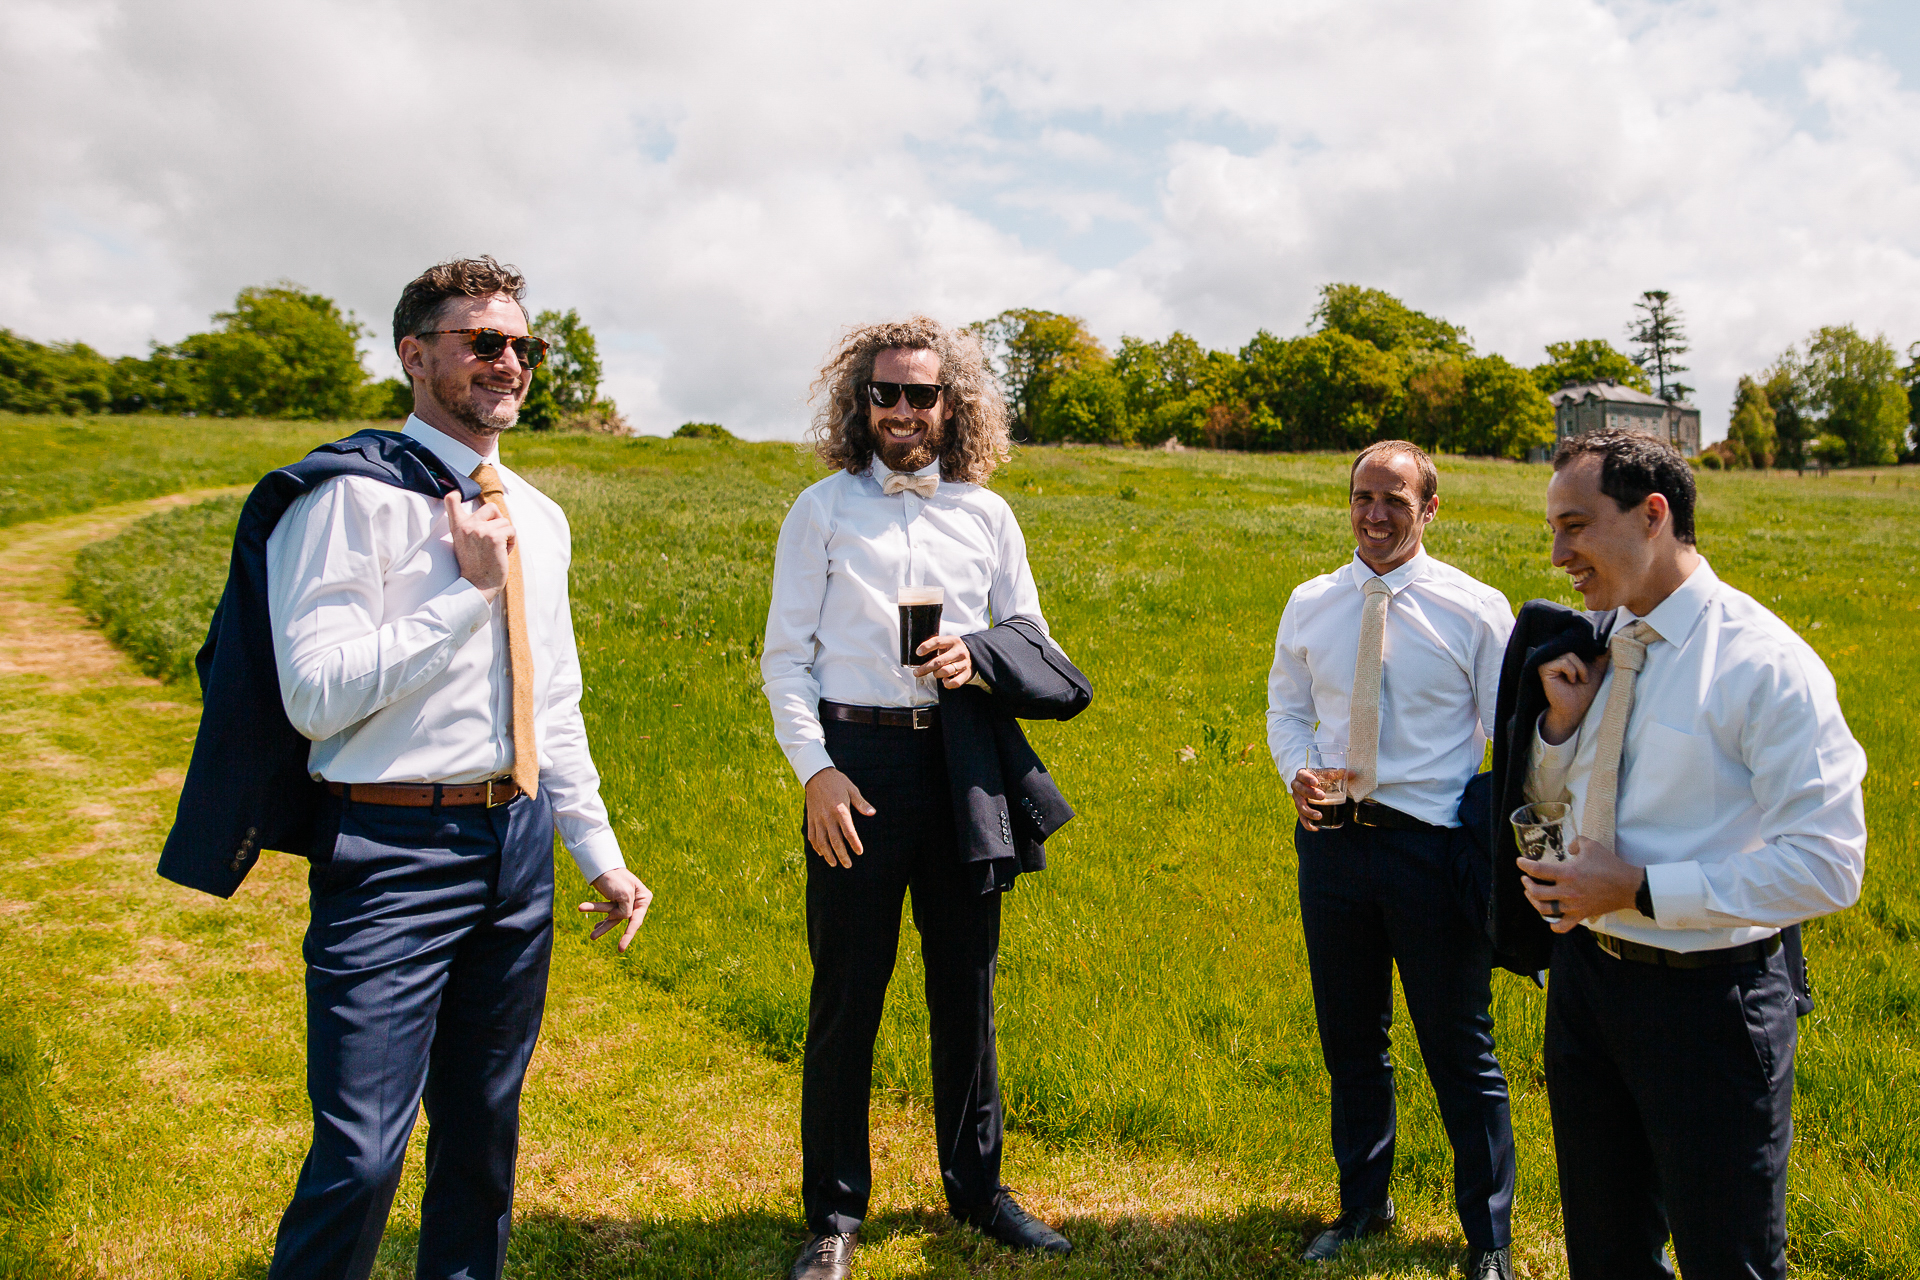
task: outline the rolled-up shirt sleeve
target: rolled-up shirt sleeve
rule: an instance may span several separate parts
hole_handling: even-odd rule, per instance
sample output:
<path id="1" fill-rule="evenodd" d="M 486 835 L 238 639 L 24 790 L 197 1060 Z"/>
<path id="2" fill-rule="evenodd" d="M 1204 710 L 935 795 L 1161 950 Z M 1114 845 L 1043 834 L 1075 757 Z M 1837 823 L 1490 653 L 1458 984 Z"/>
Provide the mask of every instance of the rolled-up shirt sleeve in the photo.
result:
<path id="1" fill-rule="evenodd" d="M 571 618 L 570 601 L 563 574 L 551 627 L 549 652 L 555 664 L 548 683 L 540 782 L 554 809 L 556 831 L 588 883 L 609 871 L 626 865 L 600 792 L 600 774 L 592 758 L 580 705 L 583 683 Z"/>
<path id="2" fill-rule="evenodd" d="M 1291 598 L 1276 631 L 1275 654 L 1269 678 L 1268 737 L 1270 751 L 1281 776 L 1290 781 L 1297 770 L 1305 766 L 1317 723 L 1317 715 L 1313 701 L 1311 672 L 1295 641 L 1294 603 Z"/>
<path id="3" fill-rule="evenodd" d="M 817 773 L 833 766 L 818 716 L 820 689 L 813 670 L 829 565 L 827 537 L 819 501 L 809 492 L 796 502 L 783 522 L 776 548 L 772 593 L 761 662 L 763 689 L 772 710 L 776 739 L 802 785 Z"/>
<path id="4" fill-rule="evenodd" d="M 387 485 L 354 477 L 332 479 L 291 504 L 267 544 L 269 610 L 283 705 L 294 728 L 312 741 L 326 740 L 422 687 L 444 670 L 454 653 L 488 623 L 492 604 L 464 578 L 405 617 L 383 619 L 383 573 L 404 535 L 396 509 L 383 499 Z"/>
<path id="5" fill-rule="evenodd" d="M 1648 867 L 1648 882 L 1658 921 L 1672 928 L 1711 928 L 1747 925 L 1783 927 L 1850 907 L 1858 899 L 1863 879 L 1867 836 L 1862 788 L 1868 762 L 1845 723 L 1832 677 L 1818 662 L 1790 652 L 1783 660 L 1740 668 L 1754 683 L 1727 702 L 1741 710 L 1737 752 L 1751 774 L 1752 797 L 1761 814 L 1762 847 L 1714 861 L 1680 861 Z"/>

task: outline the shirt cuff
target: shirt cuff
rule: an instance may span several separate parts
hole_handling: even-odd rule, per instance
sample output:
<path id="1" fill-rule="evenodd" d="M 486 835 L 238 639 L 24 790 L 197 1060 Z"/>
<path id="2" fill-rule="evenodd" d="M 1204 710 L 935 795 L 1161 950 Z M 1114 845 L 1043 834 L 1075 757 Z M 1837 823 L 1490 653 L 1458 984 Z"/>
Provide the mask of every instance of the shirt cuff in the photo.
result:
<path id="1" fill-rule="evenodd" d="M 816 774 L 825 769 L 833 767 L 833 761 L 823 742 L 807 742 L 796 746 L 788 752 L 789 763 L 803 786 Z"/>
<path id="2" fill-rule="evenodd" d="M 569 844 L 568 849 L 584 879 L 590 883 L 611 870 L 625 867 L 624 859 L 616 836 L 610 828 L 603 828 L 580 842 L 577 846 Z"/>
<path id="3" fill-rule="evenodd" d="M 1579 737 L 1578 730 L 1561 743 L 1556 745 L 1547 744 L 1540 730 L 1545 718 L 1544 711 L 1536 725 L 1531 760 L 1533 767 L 1546 771 L 1563 773 L 1571 767 L 1577 748 Z"/>
<path id="4" fill-rule="evenodd" d="M 1649 865 L 1646 869 L 1647 883 L 1655 909 L 1655 919 L 1663 928 L 1710 928 L 1718 927 L 1706 919 L 1706 883 L 1700 862 L 1695 861 Z"/>
<path id="5" fill-rule="evenodd" d="M 481 629 L 492 617 L 492 604 L 474 584 L 462 577 L 436 599 L 436 606 L 443 623 L 462 645 Z"/>

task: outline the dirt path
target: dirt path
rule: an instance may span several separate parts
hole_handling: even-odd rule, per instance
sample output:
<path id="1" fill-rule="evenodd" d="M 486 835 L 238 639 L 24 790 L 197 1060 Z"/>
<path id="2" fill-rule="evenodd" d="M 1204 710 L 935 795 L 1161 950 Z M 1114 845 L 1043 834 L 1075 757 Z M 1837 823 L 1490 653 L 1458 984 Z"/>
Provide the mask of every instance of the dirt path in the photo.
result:
<path id="1" fill-rule="evenodd" d="M 63 688 L 73 681 L 97 682 L 131 680 L 154 686 L 159 682 L 140 676 L 65 597 L 67 578 L 79 548 L 116 533 L 147 514 L 245 490 L 218 487 L 97 509 L 83 514 L 0 531 L 0 675 L 42 675 Z"/>

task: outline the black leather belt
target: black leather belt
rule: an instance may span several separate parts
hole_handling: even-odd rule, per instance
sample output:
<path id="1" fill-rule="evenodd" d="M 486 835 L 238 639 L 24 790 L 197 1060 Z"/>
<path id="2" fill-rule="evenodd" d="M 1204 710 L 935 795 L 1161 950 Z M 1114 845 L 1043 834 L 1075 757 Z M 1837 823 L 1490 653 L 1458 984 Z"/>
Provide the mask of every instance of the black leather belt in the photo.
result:
<path id="1" fill-rule="evenodd" d="M 1780 934 L 1755 942 L 1729 948 L 1690 952 L 1680 952 L 1646 945 L 1588 930 L 1598 948 L 1614 958 L 1676 969 L 1697 969 L 1766 959 L 1780 949 L 1782 945 Z"/>
<path id="2" fill-rule="evenodd" d="M 849 705 L 824 700 L 819 703 L 820 718 L 852 723 L 914 729 L 930 729 L 938 725 L 938 705 L 931 704 L 909 708 L 890 708 Z"/>
<path id="3" fill-rule="evenodd" d="M 1421 820 L 1389 806 L 1368 799 L 1355 802 L 1349 801 L 1344 806 L 1346 819 L 1358 826 L 1407 831 L 1439 832 L 1447 829 Z"/>

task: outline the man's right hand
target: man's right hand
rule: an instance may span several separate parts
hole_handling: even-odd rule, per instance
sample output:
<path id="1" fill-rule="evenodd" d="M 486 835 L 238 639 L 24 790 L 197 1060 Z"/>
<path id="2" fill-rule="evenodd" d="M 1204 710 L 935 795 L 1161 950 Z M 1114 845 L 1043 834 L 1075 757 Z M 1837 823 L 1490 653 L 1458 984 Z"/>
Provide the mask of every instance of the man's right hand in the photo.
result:
<path id="1" fill-rule="evenodd" d="M 1303 767 L 1296 772 L 1291 784 L 1291 794 L 1303 827 L 1310 831 L 1319 831 L 1317 824 L 1323 817 L 1322 812 L 1315 806 L 1327 800 L 1327 795 L 1320 787 L 1312 771 Z"/>
<path id="2" fill-rule="evenodd" d="M 814 774 L 805 784 L 807 837 L 813 849 L 829 864 L 851 869 L 853 856 L 864 852 L 852 818 L 852 810 L 856 809 L 864 816 L 874 816 L 877 811 L 865 801 L 857 787 L 839 769 L 828 767 Z"/>
<path id="3" fill-rule="evenodd" d="M 470 514 L 457 493 L 448 493 L 443 499 L 447 515 L 450 536 L 462 576 L 478 588 L 490 603 L 497 596 L 507 581 L 508 557 L 516 537 L 512 524 L 492 503 L 483 503 Z"/>
<path id="4" fill-rule="evenodd" d="M 1550 706 L 1541 723 L 1540 734 L 1548 746 L 1556 746 L 1564 742 L 1577 731 L 1594 700 L 1608 664 L 1608 655 L 1603 653 L 1590 663 L 1570 653 L 1542 665 L 1538 670 Z"/>

